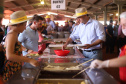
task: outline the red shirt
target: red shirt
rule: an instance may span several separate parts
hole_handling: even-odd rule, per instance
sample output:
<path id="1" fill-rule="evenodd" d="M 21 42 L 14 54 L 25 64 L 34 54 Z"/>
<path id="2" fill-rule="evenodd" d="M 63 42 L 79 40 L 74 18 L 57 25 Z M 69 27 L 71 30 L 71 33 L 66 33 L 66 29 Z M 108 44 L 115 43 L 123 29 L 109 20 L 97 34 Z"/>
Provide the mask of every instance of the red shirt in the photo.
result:
<path id="1" fill-rule="evenodd" d="M 39 54 L 42 54 L 46 47 L 46 44 L 44 43 L 39 45 L 38 46 L 38 50 Z M 43 37 L 40 32 L 38 32 L 39 36 L 39 41 L 40 43 L 43 39 Z"/>
<path id="2" fill-rule="evenodd" d="M 124 82 L 126 83 L 126 67 L 120 67 L 119 69 L 120 79 Z M 118 57 L 122 57 L 126 55 L 126 45 L 125 45 L 122 47 L 121 48 L 120 56 Z"/>

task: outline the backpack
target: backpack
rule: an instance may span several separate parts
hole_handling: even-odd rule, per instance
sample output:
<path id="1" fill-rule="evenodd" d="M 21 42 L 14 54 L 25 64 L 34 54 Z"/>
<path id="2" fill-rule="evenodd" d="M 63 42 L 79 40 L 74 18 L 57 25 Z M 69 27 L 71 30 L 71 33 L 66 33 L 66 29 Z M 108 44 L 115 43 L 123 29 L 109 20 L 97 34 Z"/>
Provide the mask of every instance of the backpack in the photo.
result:
<path id="1" fill-rule="evenodd" d="M 5 55 L 3 50 L 3 46 L 4 45 L 0 44 L 0 75 L 4 74 L 3 73 L 4 67 L 7 61 L 5 63 Z"/>

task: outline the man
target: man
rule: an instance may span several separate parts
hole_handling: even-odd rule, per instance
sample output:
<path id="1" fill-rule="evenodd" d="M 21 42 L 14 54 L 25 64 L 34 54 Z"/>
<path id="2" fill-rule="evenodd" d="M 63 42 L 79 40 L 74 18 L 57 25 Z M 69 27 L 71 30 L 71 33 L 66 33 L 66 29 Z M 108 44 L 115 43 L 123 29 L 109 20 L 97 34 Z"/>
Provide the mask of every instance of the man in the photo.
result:
<path id="1" fill-rule="evenodd" d="M 0 28 L 0 44 L 2 42 L 4 35 L 4 31 L 2 29 L 2 25 Z"/>
<path id="2" fill-rule="evenodd" d="M 69 24 L 67 19 L 65 22 L 65 26 L 64 24 L 62 31 L 69 31 Z"/>
<path id="3" fill-rule="evenodd" d="M 74 23 L 71 19 L 71 21 L 69 21 L 69 27 L 68 31 L 71 33 L 72 33 L 72 29 L 74 25 Z"/>
<path id="4" fill-rule="evenodd" d="M 51 20 L 49 15 L 48 15 L 45 17 L 47 25 L 51 25 L 52 28 L 55 29 L 55 23 Z"/>
<path id="5" fill-rule="evenodd" d="M 110 53 L 113 53 L 114 52 L 114 48 L 113 41 L 114 43 L 113 39 L 114 41 L 113 36 L 113 29 L 112 24 L 113 26 L 113 21 L 111 20 L 109 25 L 107 26 L 106 31 L 106 52 L 107 54 L 110 50 Z"/>
<path id="6" fill-rule="evenodd" d="M 124 47 L 121 47 L 120 51 L 121 50 L 119 57 L 112 59 L 103 61 L 97 60 L 95 60 L 91 63 L 90 68 L 104 68 L 115 67 L 119 67 L 120 82 L 120 84 L 126 84 L 126 45 L 122 46 Z M 124 12 L 120 14 L 120 23 L 122 27 L 122 31 L 125 36 L 126 36 L 126 12 Z"/>
<path id="7" fill-rule="evenodd" d="M 113 33 L 113 37 L 114 41 L 113 39 L 114 43 L 113 41 L 113 47 L 115 47 L 116 45 L 117 51 L 118 53 L 118 45 L 117 47 L 118 43 L 118 38 L 117 40 L 118 34 L 118 29 L 119 27 L 118 22 L 119 21 L 115 20 L 115 23 L 113 27 L 114 28 L 113 30 L 114 32 Z"/>
<path id="8" fill-rule="evenodd" d="M 76 30 L 76 29 L 80 23 L 80 19 L 78 18 L 75 19 L 76 22 L 72 28 L 72 33 L 70 34 L 73 34 Z M 81 44 L 81 43 L 79 39 L 81 38 L 77 38 L 73 43 L 74 44 L 78 43 L 76 44 Z"/>
<path id="9" fill-rule="evenodd" d="M 41 16 L 35 15 L 34 15 L 32 19 L 32 23 L 30 27 L 29 25 L 26 29 L 27 30 L 22 31 L 24 32 L 20 34 L 18 38 L 19 42 L 21 42 L 24 48 L 23 49 L 23 55 L 25 55 L 33 51 L 38 51 L 38 45 L 41 43 L 38 43 L 39 38 L 38 35 L 37 29 L 42 27 L 42 23 L 43 19 Z"/>
<path id="10" fill-rule="evenodd" d="M 75 19 L 76 23 L 75 22 L 74 26 L 72 26 L 72 33 L 70 34 L 73 34 L 76 30 L 76 29 L 80 23 L 80 19 L 78 18 Z"/>
<path id="11" fill-rule="evenodd" d="M 87 58 L 96 59 L 102 59 L 102 55 L 101 44 L 104 40 L 105 42 L 105 34 L 104 29 L 102 24 L 101 24 L 97 21 L 90 18 L 86 9 L 87 8 L 79 8 L 75 10 L 76 14 L 76 17 L 79 18 L 81 23 L 79 25 L 77 29 L 76 27 L 76 31 L 69 37 L 71 38 L 68 38 L 66 42 L 63 46 L 63 49 L 66 48 L 69 43 L 73 40 L 73 42 L 76 38 L 80 38 L 81 43 L 85 46 L 83 51 L 83 55 Z"/>

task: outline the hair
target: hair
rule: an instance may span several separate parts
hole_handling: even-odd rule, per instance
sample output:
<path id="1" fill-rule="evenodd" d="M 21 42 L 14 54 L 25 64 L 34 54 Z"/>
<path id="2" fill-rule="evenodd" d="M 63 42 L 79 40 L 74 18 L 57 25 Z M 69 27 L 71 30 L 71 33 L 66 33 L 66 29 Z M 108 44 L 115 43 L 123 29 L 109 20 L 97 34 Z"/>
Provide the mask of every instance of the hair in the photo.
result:
<path id="1" fill-rule="evenodd" d="M 110 23 L 113 23 L 113 20 L 110 20 Z"/>
<path id="2" fill-rule="evenodd" d="M 123 11 L 120 15 L 120 18 L 126 18 L 126 11 L 124 13 Z"/>
<path id="3" fill-rule="evenodd" d="M 31 20 L 33 21 L 37 21 L 38 22 L 40 20 L 44 20 L 44 18 L 42 18 L 42 17 L 37 15 L 36 13 Z"/>

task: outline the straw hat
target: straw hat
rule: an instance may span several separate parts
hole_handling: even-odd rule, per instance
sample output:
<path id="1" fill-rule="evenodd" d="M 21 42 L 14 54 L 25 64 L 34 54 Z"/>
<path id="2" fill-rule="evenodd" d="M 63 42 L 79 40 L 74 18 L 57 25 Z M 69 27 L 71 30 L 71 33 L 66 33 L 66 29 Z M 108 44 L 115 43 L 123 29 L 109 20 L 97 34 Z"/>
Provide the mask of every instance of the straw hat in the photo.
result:
<path id="1" fill-rule="evenodd" d="M 44 18 L 50 18 L 50 16 L 48 15 Z"/>
<path id="2" fill-rule="evenodd" d="M 30 19 L 29 17 L 28 19 L 25 13 L 25 11 L 17 11 L 13 13 L 10 15 L 10 23 L 7 25 L 12 25 L 22 23 Z"/>
<path id="3" fill-rule="evenodd" d="M 89 14 L 87 11 L 87 10 L 84 6 L 83 8 L 79 8 L 75 9 L 75 15 L 74 13 L 73 17 L 77 17 L 76 18 L 81 16 Z"/>

